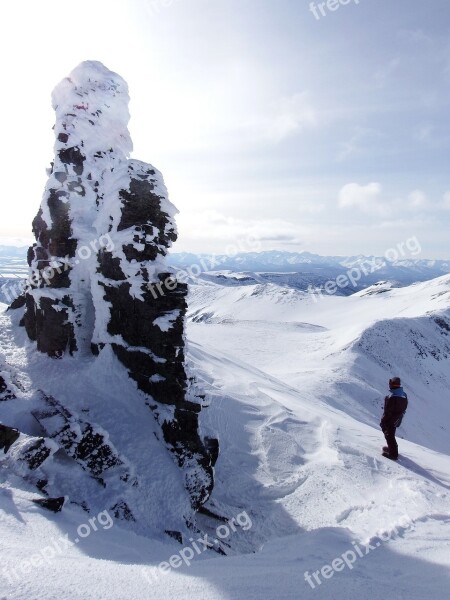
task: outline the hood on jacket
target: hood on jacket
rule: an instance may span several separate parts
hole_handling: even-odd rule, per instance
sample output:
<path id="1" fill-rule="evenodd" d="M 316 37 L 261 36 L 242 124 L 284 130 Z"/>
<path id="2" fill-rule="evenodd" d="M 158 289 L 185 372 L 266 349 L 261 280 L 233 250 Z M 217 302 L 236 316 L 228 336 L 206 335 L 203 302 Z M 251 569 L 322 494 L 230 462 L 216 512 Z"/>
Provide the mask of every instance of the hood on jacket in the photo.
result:
<path id="1" fill-rule="evenodd" d="M 400 388 L 390 389 L 390 396 L 394 396 L 405 397 L 406 395 L 403 389 L 403 387 L 398 387 Z"/>

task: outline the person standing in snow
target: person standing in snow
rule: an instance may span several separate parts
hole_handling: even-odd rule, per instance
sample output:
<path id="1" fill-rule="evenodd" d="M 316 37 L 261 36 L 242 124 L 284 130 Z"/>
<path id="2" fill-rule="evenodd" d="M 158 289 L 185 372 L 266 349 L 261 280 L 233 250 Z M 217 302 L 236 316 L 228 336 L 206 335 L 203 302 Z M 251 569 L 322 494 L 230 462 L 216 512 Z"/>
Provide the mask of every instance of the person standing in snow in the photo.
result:
<path id="1" fill-rule="evenodd" d="M 408 405 L 408 398 L 402 387 L 401 381 L 399 377 L 392 377 L 389 381 L 390 394 L 385 397 L 384 406 L 384 410 L 380 425 L 388 445 L 383 447 L 383 456 L 393 460 L 398 460 L 398 446 L 395 435 L 396 433 L 396 428 L 400 426 Z"/>

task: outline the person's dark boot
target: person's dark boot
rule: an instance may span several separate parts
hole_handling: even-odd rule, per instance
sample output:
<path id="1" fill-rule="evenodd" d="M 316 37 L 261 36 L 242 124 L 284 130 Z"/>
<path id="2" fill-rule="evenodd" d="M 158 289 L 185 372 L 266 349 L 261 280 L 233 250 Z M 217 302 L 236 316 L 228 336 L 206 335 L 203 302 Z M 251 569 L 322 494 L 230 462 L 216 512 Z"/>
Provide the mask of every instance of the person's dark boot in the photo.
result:
<path id="1" fill-rule="evenodd" d="M 391 460 L 396 461 L 398 460 L 398 457 L 394 457 L 393 455 L 389 454 L 389 452 L 383 452 L 382 455 L 383 456 Z"/>
<path id="2" fill-rule="evenodd" d="M 383 446 L 382 451 L 388 453 L 389 453 L 389 447 L 387 446 Z"/>

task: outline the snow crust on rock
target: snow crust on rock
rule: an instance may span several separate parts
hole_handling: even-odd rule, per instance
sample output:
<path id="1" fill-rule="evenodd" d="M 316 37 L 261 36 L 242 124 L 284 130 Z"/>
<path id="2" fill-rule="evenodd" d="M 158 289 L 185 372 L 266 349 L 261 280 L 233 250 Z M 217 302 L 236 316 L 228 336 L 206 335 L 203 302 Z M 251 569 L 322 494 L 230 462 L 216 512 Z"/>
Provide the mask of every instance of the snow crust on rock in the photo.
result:
<path id="1" fill-rule="evenodd" d="M 121 272 L 130 284 L 130 296 L 144 302 L 143 292 L 149 282 L 159 283 L 158 273 L 170 271 L 165 260 L 166 253 L 177 233 L 174 217 L 178 211 L 170 201 L 161 173 L 151 165 L 134 159 L 129 159 L 132 143 L 128 129 L 129 115 L 129 99 L 128 86 L 121 76 L 111 71 L 98 61 L 84 61 L 57 85 L 52 94 L 52 102 L 56 113 L 55 134 L 55 155 L 38 216 L 43 224 L 35 226 L 38 237 L 31 266 L 36 269 L 42 268 L 42 254 L 47 254 L 49 259 L 70 264 L 69 275 L 74 308 L 64 307 L 68 322 L 72 324 L 78 350 L 89 352 L 91 343 L 118 341 L 107 333 L 110 316 L 103 292 L 104 284 L 114 285 L 114 281 L 100 273 L 98 261 L 100 251 L 110 252 L 112 261 L 118 260 Z M 136 225 L 121 226 L 124 202 L 123 194 L 129 193 L 132 179 L 147 182 L 159 204 L 159 209 L 166 217 L 166 224 L 162 232 L 155 223 L 147 223 L 147 231 L 140 234 Z M 47 233 L 53 236 L 65 204 L 67 208 L 67 220 L 70 225 L 70 240 L 76 240 L 76 250 L 70 243 L 63 249 L 69 256 L 58 256 L 53 249 L 62 246 L 50 238 L 50 245 L 45 241 Z M 29 290 L 38 305 L 44 296 L 57 304 L 64 298 L 64 290 L 50 285 L 38 290 Z M 129 261 L 124 252 L 124 247 L 133 247 L 143 258 Z M 151 262 L 143 251 L 151 243 L 155 246 L 155 258 Z M 164 244 L 158 243 L 157 239 L 165 239 Z"/>
<path id="2" fill-rule="evenodd" d="M 52 105 L 56 113 L 57 121 L 56 131 L 61 131 L 60 124 L 70 137 L 72 145 L 80 144 L 88 156 L 102 150 L 107 151 L 114 149 L 113 161 L 127 158 L 134 147 L 127 127 L 130 117 L 128 106 L 129 102 L 129 96 L 128 85 L 122 77 L 106 68 L 100 61 L 84 61 L 56 86 L 52 93 Z M 62 142 L 57 140 L 55 144 L 56 151 L 62 147 Z M 95 134 L 91 134 L 94 126 Z"/>

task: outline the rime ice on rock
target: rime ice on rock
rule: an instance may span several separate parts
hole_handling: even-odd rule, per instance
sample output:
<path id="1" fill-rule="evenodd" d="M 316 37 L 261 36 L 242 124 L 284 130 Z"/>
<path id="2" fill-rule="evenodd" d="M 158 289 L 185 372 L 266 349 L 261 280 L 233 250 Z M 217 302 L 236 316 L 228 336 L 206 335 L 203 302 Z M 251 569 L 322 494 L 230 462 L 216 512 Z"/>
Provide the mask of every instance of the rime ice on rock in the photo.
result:
<path id="1" fill-rule="evenodd" d="M 97 62 L 84 62 L 56 87 L 51 98 L 56 113 L 54 159 L 39 212 L 33 222 L 33 231 L 37 243 L 29 250 L 28 261 L 34 272 L 41 273 L 40 287 L 27 291 L 25 325 L 30 338 L 37 341 L 38 349 L 56 358 L 67 351 L 85 350 L 90 345 L 92 334 L 92 287 L 96 269 L 95 242 L 108 231 L 108 224 L 96 224 L 98 213 L 104 202 L 110 202 L 115 186 L 119 185 L 120 173 L 126 171 L 127 158 L 133 146 L 126 126 L 129 120 L 128 105 L 129 99 L 127 86 L 123 79 Z"/>
<path id="2" fill-rule="evenodd" d="M 184 323 L 187 287 L 179 283 L 174 289 L 164 288 L 164 295 L 149 291 L 149 284 L 162 284 L 169 275 L 164 256 L 177 236 L 174 218 L 177 211 L 169 201 L 161 174 L 149 164 L 129 159 L 132 144 L 128 131 L 128 88 L 124 80 L 97 61 L 81 64 L 55 88 L 52 98 L 56 114 L 55 135 L 55 156 L 39 212 L 33 222 L 36 243 L 30 248 L 28 257 L 30 268 L 43 274 L 38 286 L 27 290 L 23 323 L 30 339 L 35 340 L 40 351 L 57 358 L 66 353 L 100 353 L 108 345 L 148 397 L 148 404 L 161 427 L 162 436 L 183 471 L 192 506 L 196 509 L 208 499 L 213 485 L 212 458 L 198 435 L 198 415 L 201 407 L 197 400 L 190 397 L 184 363 Z"/>

